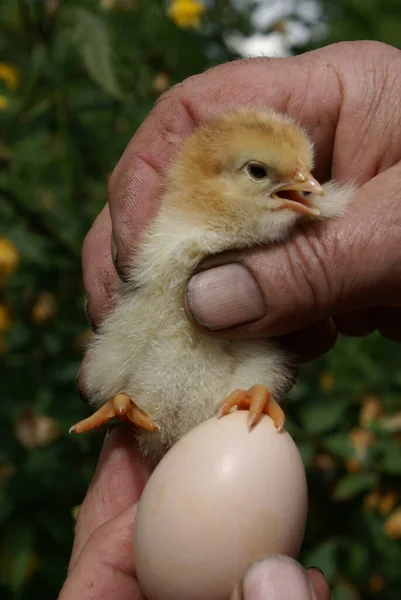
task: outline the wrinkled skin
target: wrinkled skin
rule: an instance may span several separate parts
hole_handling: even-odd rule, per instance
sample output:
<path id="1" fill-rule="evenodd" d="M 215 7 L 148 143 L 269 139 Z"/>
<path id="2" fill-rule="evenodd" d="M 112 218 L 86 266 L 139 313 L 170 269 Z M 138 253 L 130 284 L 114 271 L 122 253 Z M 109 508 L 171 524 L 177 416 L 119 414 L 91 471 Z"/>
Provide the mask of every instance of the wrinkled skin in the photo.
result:
<path id="1" fill-rule="evenodd" d="M 269 248 L 229 254 L 216 258 L 219 264 L 238 262 L 251 271 L 265 300 L 266 313 L 256 322 L 243 326 L 233 323 L 229 330 L 214 331 L 212 335 L 241 338 L 277 336 L 304 361 L 320 355 L 333 346 L 338 332 L 359 336 L 378 330 L 389 339 L 401 340 L 401 248 L 399 241 L 401 226 L 401 146 L 398 141 L 401 122 L 401 51 L 378 42 L 353 42 L 334 45 L 293 58 L 244 60 L 223 65 L 188 79 L 162 96 L 129 145 L 110 178 L 109 202 L 95 222 L 83 245 L 83 274 L 88 303 L 87 312 L 95 328 L 109 308 L 118 273 L 123 278 L 125 267 L 134 254 L 144 228 L 156 212 L 162 191 L 164 174 L 177 146 L 196 126 L 219 112 L 241 106 L 271 107 L 289 113 L 307 128 L 315 143 L 317 157 L 315 175 L 320 181 L 332 177 L 341 182 L 353 180 L 359 188 L 356 198 L 342 219 L 305 225 L 288 242 Z M 80 514 L 70 572 L 61 596 L 65 600 L 107 597 L 111 589 L 116 600 L 141 598 L 135 578 L 130 538 L 134 517 L 133 505 L 140 496 L 145 467 L 132 450 L 128 453 L 128 440 L 118 435 L 105 448 L 96 474 Z M 271 558 L 250 570 L 244 579 L 241 592 L 235 589 L 233 599 L 259 600 L 278 597 L 305 600 L 313 597 L 310 580 L 317 600 L 326 600 L 329 596 L 327 585 L 318 571 L 305 571 L 295 563 Z M 196 319 L 201 299 L 186 304 L 189 318 Z M 78 384 L 82 391 L 84 365 Z M 208 307 L 202 307 L 204 324 Z M 253 569 L 253 584 L 248 582 Z"/>

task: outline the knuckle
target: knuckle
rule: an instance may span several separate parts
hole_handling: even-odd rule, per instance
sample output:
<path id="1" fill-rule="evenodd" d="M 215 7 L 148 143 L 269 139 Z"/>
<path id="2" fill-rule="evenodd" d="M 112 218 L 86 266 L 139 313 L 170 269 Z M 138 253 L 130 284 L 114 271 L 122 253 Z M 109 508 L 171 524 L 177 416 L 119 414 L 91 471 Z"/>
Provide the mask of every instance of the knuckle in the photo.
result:
<path id="1" fill-rule="evenodd" d="M 397 48 L 387 43 L 375 40 L 369 40 L 365 41 L 356 42 L 354 43 L 364 47 L 363 48 L 364 53 L 369 53 L 374 60 L 378 63 L 382 61 L 383 57 L 387 57 L 392 58 L 396 56 L 401 56 L 401 51 Z"/>
<path id="2" fill-rule="evenodd" d="M 383 65 L 383 61 L 392 61 L 393 59 L 401 56 L 401 51 L 396 47 L 381 41 L 373 40 L 357 40 L 353 41 L 345 41 L 326 47 L 327 51 L 331 49 L 337 49 L 349 59 L 353 60 L 360 66 L 361 62 L 370 64 L 368 66 L 377 65 Z"/>
<path id="3" fill-rule="evenodd" d="M 165 104 L 166 102 L 170 102 L 171 100 L 175 101 L 177 96 L 179 96 L 182 90 L 188 85 L 187 81 L 196 79 L 200 75 L 194 75 L 189 77 L 181 82 L 177 83 L 172 86 L 158 97 L 154 104 L 154 110 L 158 106 Z"/>

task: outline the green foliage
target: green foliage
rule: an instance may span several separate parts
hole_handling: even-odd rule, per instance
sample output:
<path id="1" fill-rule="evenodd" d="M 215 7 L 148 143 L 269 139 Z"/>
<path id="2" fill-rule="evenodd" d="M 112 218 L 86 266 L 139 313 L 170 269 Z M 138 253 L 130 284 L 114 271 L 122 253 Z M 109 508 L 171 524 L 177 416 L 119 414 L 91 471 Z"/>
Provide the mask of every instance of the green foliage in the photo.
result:
<path id="1" fill-rule="evenodd" d="M 113 64 L 112 49 L 110 37 L 106 25 L 101 17 L 97 16 L 87 9 L 77 6 L 72 6 L 65 10 L 66 17 L 66 21 L 69 21 L 71 39 L 73 44 L 81 58 L 88 75 L 109 96 L 118 100 L 122 99 L 123 95 L 117 80 Z"/>
<path id="2" fill-rule="evenodd" d="M 400 9 L 400 0 L 343 0 L 320 0 L 324 10 L 325 19 L 329 26 L 322 31 L 319 26 L 315 28 L 316 40 L 311 46 L 317 47 L 323 40 L 324 44 L 359 39 L 364 39 L 381 41 L 400 48 L 401 44 Z"/>
<path id="3" fill-rule="evenodd" d="M 5 600 L 55 599 L 66 573 L 73 532 L 73 509 L 80 503 L 93 473 L 103 434 L 69 438 L 68 427 L 88 413 L 74 391 L 74 381 L 88 336 L 80 268 L 80 251 L 84 236 L 106 200 L 107 179 L 131 137 L 164 89 L 207 67 L 234 58 L 223 39 L 232 32 L 250 33 L 249 13 L 235 10 L 226 2 L 209 3 L 199 29 L 180 29 L 167 16 L 164 1 L 21 0 L 0 3 L 0 103 L 0 128 L 0 240 L 9 239 L 16 250 L 7 249 L 12 273 L 0 278 L 0 372 L 3 399 L 0 405 L 0 597 Z M 388 521 L 399 505 L 401 450 L 400 436 L 380 426 L 378 419 L 367 420 L 368 408 L 390 415 L 400 410 L 401 376 L 399 347 L 374 336 L 364 340 L 342 340 L 329 355 L 303 369 L 300 381 L 289 397 L 289 429 L 299 446 L 307 468 L 310 491 L 310 513 L 302 558 L 305 564 L 321 566 L 332 584 L 334 599 L 373 598 L 399 598 L 401 543 L 389 535 Z M 324 41 L 368 37 L 400 45 L 397 0 L 340 0 L 327 6 L 329 27 Z M 1 78 L 1 64 L 13 67 L 19 77 L 17 87 Z"/>
<path id="4" fill-rule="evenodd" d="M 307 531 L 302 557 L 305 564 L 322 568 L 333 587 L 333 598 L 374 598 L 375 581 L 380 587 L 379 598 L 399 598 L 401 576 L 397 568 L 401 555 L 401 543 L 388 535 L 386 521 L 399 504 L 401 448 L 399 436 L 388 434 L 389 420 L 386 429 L 380 425 L 379 412 L 394 414 L 400 409 L 401 388 L 398 381 L 400 349 L 395 343 L 386 342 L 377 335 L 372 335 L 363 340 L 341 339 L 335 350 L 315 363 L 304 367 L 300 383 L 289 396 L 293 399 L 286 412 L 290 415 L 289 429 L 304 451 L 308 449 L 306 462 L 311 500 Z"/>

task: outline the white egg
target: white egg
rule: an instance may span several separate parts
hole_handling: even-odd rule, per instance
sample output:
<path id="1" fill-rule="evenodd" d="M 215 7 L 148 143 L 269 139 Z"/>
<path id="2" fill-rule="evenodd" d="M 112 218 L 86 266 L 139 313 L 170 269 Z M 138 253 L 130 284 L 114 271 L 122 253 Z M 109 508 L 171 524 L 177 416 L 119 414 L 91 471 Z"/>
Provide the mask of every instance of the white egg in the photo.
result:
<path id="1" fill-rule="evenodd" d="M 252 562 L 267 555 L 280 553 L 296 557 L 303 539 L 307 512 L 307 489 L 304 467 L 298 451 L 290 435 L 286 431 L 277 432 L 270 418 L 266 416 L 249 433 L 246 411 L 237 411 L 220 419 L 212 418 L 191 431 L 168 452 L 152 474 L 140 501 L 136 518 L 134 538 L 134 553 L 135 567 L 141 588 L 148 600 L 227 600 L 232 590 Z"/>

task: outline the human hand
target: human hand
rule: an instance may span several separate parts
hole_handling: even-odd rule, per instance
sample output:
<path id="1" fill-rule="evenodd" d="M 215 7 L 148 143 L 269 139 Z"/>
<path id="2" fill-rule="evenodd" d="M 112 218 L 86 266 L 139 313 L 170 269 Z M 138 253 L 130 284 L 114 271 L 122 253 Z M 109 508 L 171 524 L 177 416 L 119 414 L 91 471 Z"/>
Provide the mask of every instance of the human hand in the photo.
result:
<path id="1" fill-rule="evenodd" d="M 83 271 L 90 319 L 96 327 L 106 311 L 115 286 L 116 276 L 111 250 L 111 231 L 114 237 L 118 272 L 123 276 L 125 266 L 134 253 L 143 230 L 158 208 L 165 173 L 176 147 L 198 124 L 223 111 L 240 106 L 272 107 L 290 114 L 307 128 L 315 143 L 317 157 L 316 176 L 323 181 L 332 176 L 340 182 L 352 180 L 359 186 L 358 194 L 343 219 L 312 223 L 301 229 L 287 242 L 269 248 L 231 253 L 213 258 L 211 264 L 237 264 L 195 276 L 189 284 L 187 312 L 215 335 L 227 338 L 280 337 L 303 360 L 308 360 L 332 348 L 338 331 L 351 335 L 365 335 L 376 329 L 391 339 L 401 339 L 401 248 L 398 241 L 401 222 L 400 186 L 401 182 L 401 147 L 398 141 L 401 112 L 398 101 L 401 91 L 401 54 L 399 50 L 376 42 L 354 42 L 334 45 L 292 58 L 242 60 L 220 66 L 187 80 L 164 94 L 137 132 L 110 178 L 109 201 L 89 232 L 83 247 Z M 230 282 L 239 281 L 241 276 L 245 285 L 230 287 Z"/>
<path id="2" fill-rule="evenodd" d="M 149 475 L 147 467 L 137 454 L 133 435 L 127 428 L 117 426 L 111 430 L 103 447 L 95 475 L 79 511 L 76 527 L 74 545 L 69 567 L 68 575 L 58 600 L 144 600 L 135 573 L 132 537 L 137 503 Z M 329 600 L 328 586 L 320 572 L 312 568 L 306 571 L 297 562 L 285 557 L 270 557 L 251 566 L 246 573 L 240 585 L 233 592 L 231 600 L 288 600 Z"/>
<path id="3" fill-rule="evenodd" d="M 112 600 L 140 600 L 144 597 L 140 592 L 134 569 L 132 536 L 136 505 L 149 476 L 149 471 L 143 460 L 138 456 L 132 431 L 122 426 L 115 426 L 107 435 L 100 455 L 96 471 L 85 498 L 79 510 L 76 525 L 74 543 L 67 578 L 57 600 Z"/>

